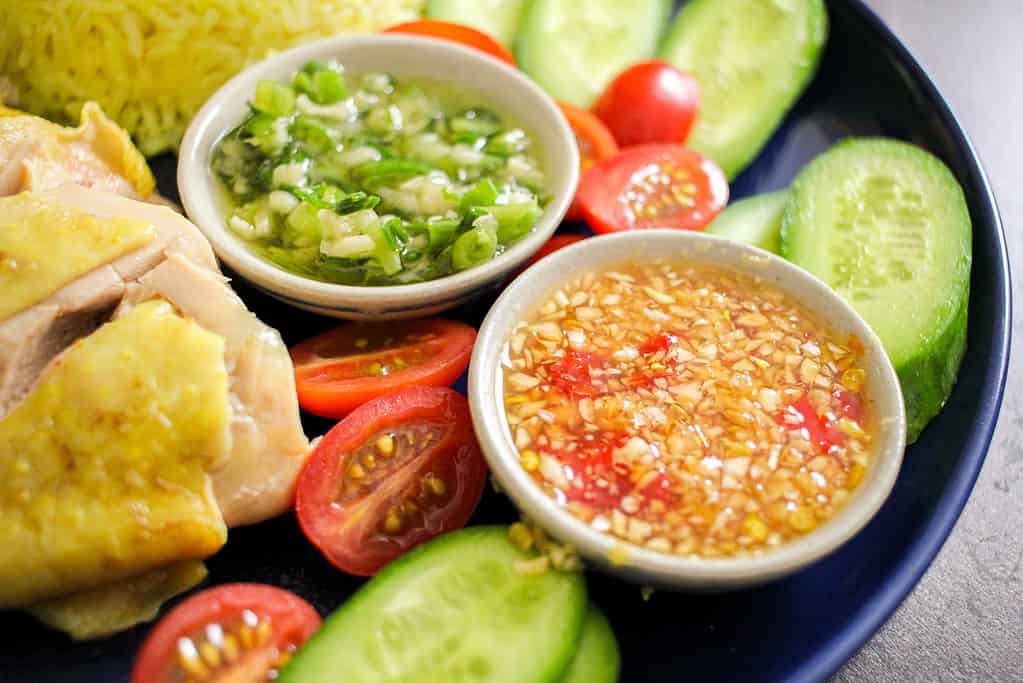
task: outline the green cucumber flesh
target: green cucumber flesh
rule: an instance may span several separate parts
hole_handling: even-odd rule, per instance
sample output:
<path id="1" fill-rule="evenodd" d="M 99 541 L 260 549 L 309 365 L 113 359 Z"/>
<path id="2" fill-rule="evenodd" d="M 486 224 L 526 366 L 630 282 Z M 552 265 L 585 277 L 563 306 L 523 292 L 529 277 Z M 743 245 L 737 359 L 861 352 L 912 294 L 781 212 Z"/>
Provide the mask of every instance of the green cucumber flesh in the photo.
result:
<path id="1" fill-rule="evenodd" d="M 611 80 L 628 66 L 649 59 L 654 53 L 661 30 L 669 16 L 671 4 L 668 0 L 635 0 L 625 3 L 614 0 L 533 0 L 528 6 L 517 38 L 515 51 L 520 68 L 555 98 L 583 108 L 589 108 Z"/>
<path id="2" fill-rule="evenodd" d="M 706 228 L 706 232 L 753 245 L 777 254 L 780 248 L 780 235 L 785 209 L 790 197 L 787 190 L 777 192 L 761 194 L 737 201 L 731 204 Z"/>
<path id="3" fill-rule="evenodd" d="M 886 139 L 855 139 L 839 144 L 810 163 L 796 179 L 783 222 L 781 255 L 821 278 L 853 305 L 879 336 L 901 380 L 907 411 L 909 441 L 915 440 L 929 420 L 939 412 L 949 395 L 965 349 L 969 282 L 972 259 L 972 226 L 963 191 L 949 169 L 936 157 L 913 145 Z"/>
<path id="4" fill-rule="evenodd" d="M 614 633 L 604 614 L 592 602 L 587 611 L 577 652 L 568 670 L 560 679 L 560 683 L 617 683 L 620 671 L 620 654 Z"/>
<path id="5" fill-rule="evenodd" d="M 511 46 L 517 33 L 526 0 L 429 0 L 426 7 L 426 15 L 432 18 L 468 25 L 489 34 L 505 46 Z"/>
<path id="6" fill-rule="evenodd" d="M 556 683 L 572 660 L 580 637 L 587 604 L 583 575 L 550 570 L 541 574 L 525 574 L 515 564 L 527 557 L 507 540 L 507 527 L 473 527 L 445 534 L 390 564 L 324 621 L 320 630 L 301 648 L 280 674 L 279 683 L 461 683 Z"/>
<path id="7" fill-rule="evenodd" d="M 659 50 L 660 57 L 693 76 L 699 84 L 701 108 L 687 145 L 714 160 L 731 180 L 749 165 L 765 145 L 813 77 L 827 38 L 828 22 L 824 0 L 691 0 L 680 11 Z"/>

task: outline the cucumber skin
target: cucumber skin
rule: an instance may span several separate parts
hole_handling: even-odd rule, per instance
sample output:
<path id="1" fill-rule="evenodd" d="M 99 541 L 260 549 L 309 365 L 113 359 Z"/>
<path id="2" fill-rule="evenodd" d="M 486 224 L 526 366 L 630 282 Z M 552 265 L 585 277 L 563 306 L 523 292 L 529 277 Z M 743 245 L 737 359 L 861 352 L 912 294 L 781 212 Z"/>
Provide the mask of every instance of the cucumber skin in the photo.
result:
<path id="1" fill-rule="evenodd" d="M 540 86 L 540 81 L 530 73 L 531 68 L 530 63 L 532 52 L 528 44 L 529 35 L 533 21 L 533 15 L 544 2 L 554 2 L 558 0 L 525 0 L 524 6 L 519 23 L 519 28 L 512 50 L 520 69 Z M 629 0 L 629 2 L 646 2 L 659 4 L 659 14 L 666 22 L 671 16 L 674 5 L 673 0 Z M 568 97 L 563 94 L 549 92 L 545 86 L 541 86 L 554 100 L 561 100 L 584 109 L 589 109 L 596 102 L 581 102 L 576 98 Z M 659 41 L 655 40 L 647 54 L 633 60 L 624 66 L 622 71 L 632 63 L 645 61 L 656 57 Z M 600 91 L 607 87 L 606 82 Z M 550 64 L 545 66 L 550 69 Z"/>
<path id="2" fill-rule="evenodd" d="M 379 584 L 388 582 L 416 564 L 421 557 L 448 546 L 463 543 L 469 545 L 485 540 L 488 535 L 498 535 L 507 540 L 508 526 L 491 525 L 469 527 L 446 533 L 426 543 L 417 546 L 401 557 L 387 565 L 325 619 L 320 627 L 280 672 L 276 683 L 332 683 L 328 681 L 307 679 L 301 669 L 302 664 L 301 655 L 312 646 L 324 641 L 324 646 L 329 646 L 331 640 L 337 637 L 332 632 L 331 623 L 336 615 L 356 609 Z M 576 632 L 577 638 L 566 640 L 567 646 L 541 678 L 529 683 L 558 683 L 571 664 L 585 620 L 588 603 L 584 579 L 580 573 L 574 603 L 571 610 L 566 611 L 565 620 L 571 622 L 568 626 Z M 336 682 L 343 683 L 349 679 L 345 672 L 339 670 Z M 507 682 L 497 681 L 493 683 L 528 683 L 516 680 Z"/>
<path id="3" fill-rule="evenodd" d="M 620 673 L 620 654 L 614 633 L 606 617 L 595 604 L 590 602 L 583 625 L 579 648 L 568 670 L 558 683 L 617 683 Z"/>
<path id="4" fill-rule="evenodd" d="M 729 181 L 733 180 L 753 162 L 767 144 L 816 75 L 830 31 L 829 18 L 824 0 L 803 0 L 811 5 L 809 13 L 810 17 L 809 40 L 802 54 L 803 62 L 807 67 L 799 74 L 799 78 L 789 97 L 786 106 L 764 118 L 754 142 L 748 148 L 734 154 L 734 159 L 727 161 L 715 158 L 708 150 L 701 149 L 701 145 L 690 137 L 686 144 L 718 163 Z M 657 57 L 671 63 L 671 54 L 683 31 L 683 23 L 686 11 L 700 4 L 719 3 L 724 0 L 689 0 L 678 13 L 669 29 L 663 37 L 657 51 Z"/>
<path id="5" fill-rule="evenodd" d="M 962 302 L 955 308 L 949 305 L 930 335 L 919 341 L 917 351 L 904 358 L 891 360 L 899 378 L 905 405 L 907 421 L 907 445 L 915 442 L 929 422 L 941 411 L 951 394 L 966 350 L 970 288 L 970 271 L 972 264 L 972 251 L 967 240 L 965 257 L 960 265 L 964 270 L 961 289 L 949 299 Z M 807 192 L 805 177 L 806 171 L 825 155 L 847 147 L 866 144 L 892 144 L 892 140 L 881 138 L 849 138 L 837 144 L 808 164 L 792 184 L 792 197 L 786 210 L 782 228 L 780 256 L 800 265 L 794 253 L 795 232 L 800 221 L 798 194 Z M 949 190 L 957 193 L 962 212 L 960 219 L 970 226 L 971 221 L 962 188 L 946 165 L 928 152 L 908 143 L 893 141 L 923 155 L 932 164 L 936 162 L 950 181 Z"/>
<path id="6" fill-rule="evenodd" d="M 970 289 L 968 284 L 965 297 L 958 311 L 935 341 L 935 352 L 929 356 L 921 353 L 896 368 L 904 396 L 907 419 L 907 444 L 914 443 L 927 425 L 943 408 L 954 387 L 967 345 L 968 314 Z"/>

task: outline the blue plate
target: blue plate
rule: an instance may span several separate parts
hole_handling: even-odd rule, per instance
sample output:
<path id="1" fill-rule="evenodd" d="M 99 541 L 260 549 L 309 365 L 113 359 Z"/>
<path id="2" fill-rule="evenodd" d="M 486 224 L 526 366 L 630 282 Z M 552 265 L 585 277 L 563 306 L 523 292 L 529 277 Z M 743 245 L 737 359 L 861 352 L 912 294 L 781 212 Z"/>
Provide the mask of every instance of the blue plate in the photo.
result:
<path id="1" fill-rule="evenodd" d="M 1004 237 L 991 189 L 968 138 L 924 70 L 878 18 L 858 0 L 830 1 L 832 32 L 819 76 L 767 149 L 733 187 L 734 197 L 786 187 L 806 161 L 848 135 L 886 135 L 911 141 L 934 152 L 950 166 L 964 187 L 974 223 L 974 260 L 968 351 L 954 392 L 946 408 L 909 451 L 896 488 L 881 512 L 859 535 L 832 556 L 790 578 L 753 590 L 711 597 L 660 593 L 644 604 L 639 588 L 596 573 L 588 576 L 592 596 L 608 614 L 623 651 L 623 681 L 819 681 L 835 671 L 880 627 L 921 577 L 953 527 L 981 468 L 997 417 L 1007 371 L 1011 313 L 1008 264 Z M 362 582 L 333 570 L 303 538 L 292 516 L 287 516 L 255 527 L 232 530 L 229 545 L 209 562 L 211 582 L 260 581 L 283 586 L 306 597 L 325 615 L 345 600 Z M 0 651 L 0 679 L 7 681 L 125 681 L 147 626 L 97 643 L 76 644 L 16 613 L 0 614 L 5 641 Z M 252 309 L 293 343 L 334 323 L 287 308 L 236 281 L 236 287 Z M 473 522 L 513 520 L 515 513 L 502 497 L 489 492 Z M 162 192 L 175 197 L 173 158 L 155 163 Z M 491 301 L 483 301 L 458 311 L 458 317 L 478 324 Z M 310 418 L 305 425 L 309 434 L 323 433 L 331 423 Z"/>

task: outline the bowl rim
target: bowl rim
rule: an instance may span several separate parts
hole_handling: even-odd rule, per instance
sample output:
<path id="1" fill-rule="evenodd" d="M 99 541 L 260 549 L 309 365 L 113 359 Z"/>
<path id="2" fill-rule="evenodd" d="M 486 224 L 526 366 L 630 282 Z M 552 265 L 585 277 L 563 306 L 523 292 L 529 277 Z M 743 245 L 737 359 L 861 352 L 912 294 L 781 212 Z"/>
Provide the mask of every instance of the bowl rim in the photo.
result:
<path id="1" fill-rule="evenodd" d="M 906 445 L 906 418 L 899 380 L 879 338 L 848 303 L 812 274 L 765 250 L 706 233 L 659 229 L 618 233 L 582 241 L 545 257 L 510 284 L 496 301 L 480 327 L 469 370 L 468 392 L 475 430 L 485 456 L 501 488 L 524 514 L 561 540 L 575 546 L 583 557 L 614 573 L 650 581 L 654 585 L 702 590 L 722 590 L 760 584 L 792 573 L 832 553 L 857 533 L 875 516 L 891 492 L 900 471 Z M 761 276 L 784 278 L 785 284 L 775 283 L 822 320 L 851 322 L 880 381 L 872 400 L 886 417 L 879 427 L 873 461 L 866 478 L 845 505 L 825 523 L 809 533 L 762 554 L 727 558 L 682 557 L 645 549 L 596 530 L 570 514 L 542 491 L 522 468 L 507 425 L 499 390 L 500 357 L 511 325 L 539 299 L 527 299 L 524 293 L 532 280 L 544 280 L 547 292 L 586 268 L 590 259 L 605 264 L 627 260 L 628 244 L 643 240 L 674 242 L 687 254 L 678 259 L 700 262 L 697 252 L 708 245 L 721 251 L 735 251 L 734 264 L 720 267 Z M 795 291 L 798 282 L 799 291 L 812 290 L 812 296 L 828 305 L 812 306 Z M 626 552 L 624 564 L 610 560 L 612 552 L 619 553 L 618 547 Z"/>
<path id="2" fill-rule="evenodd" d="M 456 295 L 510 274 L 544 244 L 557 229 L 571 202 L 579 173 L 579 155 L 573 131 L 554 100 L 522 72 L 480 51 L 450 41 L 419 35 L 378 33 L 374 34 L 343 34 L 308 43 L 277 53 L 244 69 L 218 88 L 193 118 L 183 138 L 178 155 L 177 180 L 182 207 L 212 245 L 218 257 L 238 273 L 266 290 L 284 293 L 289 303 L 297 299 L 320 306 L 352 301 L 371 304 L 401 301 L 411 308 L 450 298 L 456 304 Z M 469 269 L 429 281 L 408 284 L 365 286 L 339 284 L 319 281 L 288 272 L 259 257 L 228 232 L 208 167 L 212 147 L 231 129 L 215 127 L 214 121 L 227 101 L 240 97 L 249 100 L 256 80 L 275 77 L 282 64 L 298 64 L 311 59 L 330 57 L 333 53 L 364 48 L 379 49 L 382 45 L 397 51 L 414 50 L 425 59 L 443 58 L 445 53 L 476 70 L 501 79 L 527 97 L 549 117 L 558 149 L 546 149 L 544 172 L 556 188 L 531 232 L 488 262 Z"/>

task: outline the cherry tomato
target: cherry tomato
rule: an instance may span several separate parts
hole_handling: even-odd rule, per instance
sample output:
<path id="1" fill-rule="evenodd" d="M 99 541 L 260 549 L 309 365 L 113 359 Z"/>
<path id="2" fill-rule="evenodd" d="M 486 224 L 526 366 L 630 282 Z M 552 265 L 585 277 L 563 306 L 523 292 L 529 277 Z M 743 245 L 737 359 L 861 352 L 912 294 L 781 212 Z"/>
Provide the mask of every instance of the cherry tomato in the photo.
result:
<path id="1" fill-rule="evenodd" d="M 603 234 L 627 230 L 653 228 L 702 229 L 718 215 L 728 201 L 728 185 L 725 176 L 715 164 L 698 153 L 678 145 L 643 145 L 624 149 L 613 157 L 595 165 L 582 180 L 577 195 L 587 221 L 595 232 Z"/>
<path id="2" fill-rule="evenodd" d="M 388 33 L 399 33 L 420 35 L 454 42 L 477 49 L 513 67 L 517 66 L 516 60 L 506 48 L 489 35 L 469 26 L 451 22 L 423 19 L 400 24 L 384 29 Z"/>
<path id="3" fill-rule="evenodd" d="M 700 100 L 697 82 L 689 75 L 662 61 L 649 61 L 631 66 L 616 77 L 608 86 L 594 107 L 594 112 L 606 125 L 620 145 L 627 146 L 656 143 L 680 144 L 686 141 L 696 118 Z"/>
<path id="4" fill-rule="evenodd" d="M 537 262 L 546 256 L 572 244 L 588 238 L 584 235 L 576 234 L 558 234 L 550 238 L 516 273 L 516 277 Z"/>
<path id="5" fill-rule="evenodd" d="M 285 590 L 262 584 L 236 583 L 210 588 L 192 596 L 167 613 L 148 636 L 137 655 L 131 678 L 132 683 L 176 683 L 180 681 L 241 681 L 252 682 L 273 680 L 295 650 L 317 630 L 321 620 L 315 609 L 304 600 Z"/>
<path id="6" fill-rule="evenodd" d="M 471 426 L 468 404 L 463 396 L 448 388 L 414 387 L 372 400 L 354 411 L 326 434 L 314 450 L 299 476 L 296 495 L 296 514 L 306 537 L 338 568 L 348 573 L 368 576 L 413 547 L 440 534 L 464 526 L 480 500 L 488 471 Z"/>
<path id="7" fill-rule="evenodd" d="M 408 386 L 447 386 L 453 383 L 467 367 L 477 332 L 470 326 L 457 322 L 434 318 L 406 322 L 346 324 L 302 342 L 291 349 L 296 376 L 296 386 L 300 404 L 305 410 L 324 417 L 341 418 L 368 400 Z"/>
<path id="8" fill-rule="evenodd" d="M 619 148 L 615 138 L 603 123 L 595 115 L 588 111 L 563 102 L 557 103 L 575 133 L 580 156 L 580 180 L 595 163 L 611 157 L 618 152 Z M 565 216 L 565 220 L 584 220 L 578 201 L 574 200 Z"/>

